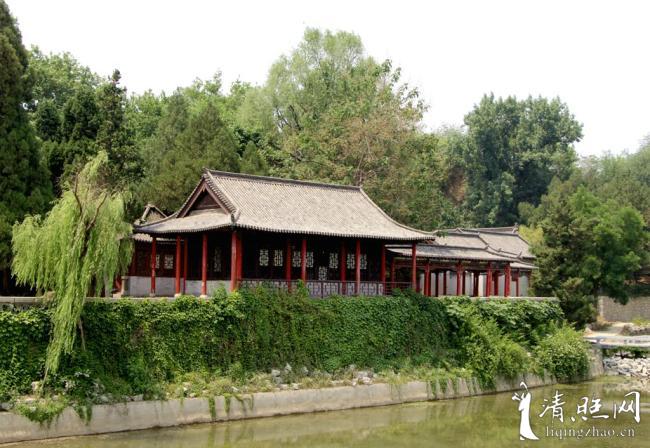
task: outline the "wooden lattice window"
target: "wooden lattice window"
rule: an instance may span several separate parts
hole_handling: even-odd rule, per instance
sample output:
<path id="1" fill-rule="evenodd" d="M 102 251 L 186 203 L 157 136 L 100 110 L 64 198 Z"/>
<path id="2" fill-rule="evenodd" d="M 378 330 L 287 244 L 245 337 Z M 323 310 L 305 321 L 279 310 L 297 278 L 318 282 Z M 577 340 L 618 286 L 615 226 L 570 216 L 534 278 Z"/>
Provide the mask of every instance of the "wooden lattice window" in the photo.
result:
<path id="1" fill-rule="evenodd" d="M 292 255 L 292 267 L 301 267 L 301 253 L 297 251 L 294 251 Z"/>
<path id="2" fill-rule="evenodd" d="M 347 269 L 355 269 L 355 254 L 352 254 L 348 253 L 346 257 L 346 263 Z"/>
<path id="3" fill-rule="evenodd" d="M 328 268 L 324 266 L 320 266 L 318 270 L 318 280 L 327 280 L 328 272 Z"/>
<path id="4" fill-rule="evenodd" d="M 160 254 L 156 254 L 155 259 L 155 269 L 159 269 L 160 267 Z"/>
<path id="5" fill-rule="evenodd" d="M 339 257 L 337 253 L 330 253 L 329 256 L 329 268 L 333 269 L 337 269 L 339 265 Z"/>
<path id="6" fill-rule="evenodd" d="M 267 249 L 260 249 L 259 252 L 259 266 L 268 266 L 269 264 L 269 250 Z"/>
<path id="7" fill-rule="evenodd" d="M 174 265 L 174 256 L 169 254 L 166 254 L 164 257 L 164 268 L 165 270 L 169 270 L 173 269 Z"/>
<path id="8" fill-rule="evenodd" d="M 360 254 L 360 262 L 359 262 L 361 271 L 362 270 L 366 270 L 367 268 L 367 254 Z"/>
<path id="9" fill-rule="evenodd" d="M 275 251 L 274 249 L 274 254 L 273 265 L 277 267 L 279 267 L 283 266 L 284 260 L 284 255 L 282 250 L 280 250 L 276 249 Z"/>
<path id="10" fill-rule="evenodd" d="M 312 252 L 306 252 L 306 267 L 311 268 L 314 266 L 314 253 Z"/>

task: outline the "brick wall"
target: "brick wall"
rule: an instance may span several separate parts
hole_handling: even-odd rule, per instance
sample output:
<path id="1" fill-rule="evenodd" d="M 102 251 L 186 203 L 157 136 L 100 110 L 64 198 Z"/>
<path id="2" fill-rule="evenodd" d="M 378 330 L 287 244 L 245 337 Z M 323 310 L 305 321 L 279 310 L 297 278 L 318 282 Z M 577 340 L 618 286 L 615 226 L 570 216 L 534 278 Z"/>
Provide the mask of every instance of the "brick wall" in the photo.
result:
<path id="1" fill-rule="evenodd" d="M 608 321 L 620 321 L 629 322 L 636 318 L 641 318 L 650 319 L 650 297 L 638 297 L 630 298 L 626 305 L 617 304 L 614 300 L 608 297 L 600 297 L 598 301 L 598 312 L 601 317 Z"/>

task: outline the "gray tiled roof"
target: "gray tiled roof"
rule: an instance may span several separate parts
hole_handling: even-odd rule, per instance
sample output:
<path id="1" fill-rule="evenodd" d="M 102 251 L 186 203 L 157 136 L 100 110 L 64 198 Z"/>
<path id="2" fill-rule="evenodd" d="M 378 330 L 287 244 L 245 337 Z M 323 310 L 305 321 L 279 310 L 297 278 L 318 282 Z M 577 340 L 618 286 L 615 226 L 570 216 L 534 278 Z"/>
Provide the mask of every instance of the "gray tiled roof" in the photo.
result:
<path id="1" fill-rule="evenodd" d="M 529 270 L 537 268 L 533 265 L 534 257 L 527 242 L 519 236 L 517 227 L 505 227 L 501 228 L 487 228 L 473 229 L 469 228 L 447 229 L 438 231 L 434 241 L 417 245 L 417 257 L 448 261 L 510 262 L 512 268 Z M 390 251 L 400 256 L 411 257 L 411 248 L 390 247 Z"/>
<path id="2" fill-rule="evenodd" d="M 138 227 L 137 231 L 150 234 L 161 234 L 194 232 L 231 227 L 274 232 L 349 237 L 372 238 L 399 241 L 422 241 L 433 238 L 433 234 L 414 229 L 398 223 L 383 212 L 366 194 L 360 187 L 345 186 L 205 170 L 202 178 L 227 210 L 219 209 L 215 211 L 178 217 L 178 213 L 155 223 Z"/>

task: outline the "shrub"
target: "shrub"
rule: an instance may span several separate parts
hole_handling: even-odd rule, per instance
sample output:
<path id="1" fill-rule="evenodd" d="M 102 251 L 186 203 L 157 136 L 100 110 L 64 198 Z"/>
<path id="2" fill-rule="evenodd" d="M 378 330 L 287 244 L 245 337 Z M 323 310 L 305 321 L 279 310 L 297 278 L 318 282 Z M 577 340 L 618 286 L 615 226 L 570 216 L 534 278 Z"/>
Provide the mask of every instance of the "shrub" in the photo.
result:
<path id="1" fill-rule="evenodd" d="M 557 329 L 542 340 L 536 350 L 536 357 L 541 367 L 550 372 L 560 381 L 564 381 L 568 382 L 580 380 L 586 377 L 589 367 L 589 358 L 587 350 L 587 344 L 582 337 L 581 333 L 565 325 Z"/>

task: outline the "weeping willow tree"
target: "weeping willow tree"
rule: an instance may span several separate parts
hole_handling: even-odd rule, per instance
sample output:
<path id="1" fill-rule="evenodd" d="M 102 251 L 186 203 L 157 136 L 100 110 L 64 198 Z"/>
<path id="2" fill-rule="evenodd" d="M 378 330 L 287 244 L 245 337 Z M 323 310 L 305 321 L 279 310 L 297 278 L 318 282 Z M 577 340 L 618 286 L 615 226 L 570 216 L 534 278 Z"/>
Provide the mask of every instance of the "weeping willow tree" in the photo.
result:
<path id="1" fill-rule="evenodd" d="M 107 174 L 108 159 L 105 152 L 101 152 L 65 184 L 62 195 L 44 219 L 39 216 L 30 216 L 14 226 L 12 243 L 13 253 L 13 272 L 20 284 L 28 285 L 41 291 L 52 291 L 53 308 L 53 331 L 46 355 L 45 376 L 58 370 L 62 354 L 71 354 L 75 343 L 78 326 L 83 346 L 83 328 L 80 320 L 84 302 L 89 293 L 96 294 L 103 290 L 110 291 L 114 277 L 126 269 L 132 250 L 129 238 L 131 227 L 124 219 L 124 199 L 121 193 L 110 189 Z"/>

